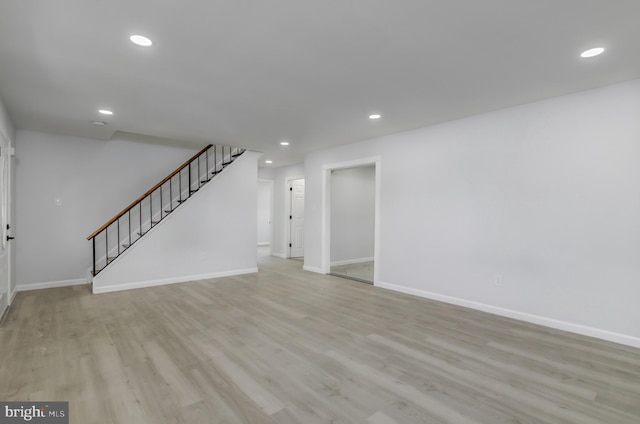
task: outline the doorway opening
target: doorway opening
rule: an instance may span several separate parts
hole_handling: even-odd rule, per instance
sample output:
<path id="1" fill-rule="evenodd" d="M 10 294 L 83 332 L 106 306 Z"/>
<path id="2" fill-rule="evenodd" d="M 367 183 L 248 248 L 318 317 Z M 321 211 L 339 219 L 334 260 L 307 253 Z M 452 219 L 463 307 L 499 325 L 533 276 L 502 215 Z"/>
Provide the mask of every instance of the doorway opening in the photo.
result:
<path id="1" fill-rule="evenodd" d="M 273 181 L 269 180 L 262 180 L 258 179 L 257 207 L 257 245 L 271 254 L 273 233 L 272 231 L 273 203 Z"/>
<path id="2" fill-rule="evenodd" d="M 374 279 L 375 191 L 375 165 L 370 165 L 340 169 L 331 171 L 331 203 L 330 274 L 372 284 Z"/>
<path id="3" fill-rule="evenodd" d="M 322 272 L 375 285 L 379 278 L 379 223 L 380 187 L 380 157 L 364 159 L 323 166 L 323 191 Z"/>

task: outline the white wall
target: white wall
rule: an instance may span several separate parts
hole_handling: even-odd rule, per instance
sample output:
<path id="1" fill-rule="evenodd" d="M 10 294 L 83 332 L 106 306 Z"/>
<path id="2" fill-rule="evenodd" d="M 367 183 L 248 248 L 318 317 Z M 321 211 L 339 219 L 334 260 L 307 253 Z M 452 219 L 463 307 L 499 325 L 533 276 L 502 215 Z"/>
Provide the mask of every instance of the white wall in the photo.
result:
<path id="1" fill-rule="evenodd" d="M 375 156 L 381 157 L 379 285 L 640 347 L 640 218 L 640 165 L 640 79 L 630 82 L 525 105 L 426 128 L 309 154 L 304 162 L 307 188 L 305 268 L 324 269 L 322 261 L 323 204 L 322 165 Z M 502 286 L 495 286 L 496 276 L 502 276 Z"/>
<path id="2" fill-rule="evenodd" d="M 272 168 L 259 167 L 258 170 L 258 179 L 261 180 L 269 180 L 273 181 L 274 179 L 274 169 Z"/>
<path id="3" fill-rule="evenodd" d="M 91 244 L 86 237 L 194 154 L 196 149 L 144 143 L 120 138 L 107 141 L 71 137 L 19 130 L 17 134 L 16 151 L 17 206 L 15 223 L 16 277 L 19 289 L 31 288 L 86 280 L 87 272 L 91 265 Z M 55 206 L 55 199 L 61 199 L 61 206 Z"/>
<path id="4" fill-rule="evenodd" d="M 304 164 L 298 164 L 290 166 L 277 168 L 274 169 L 274 214 L 272 218 L 273 225 L 272 228 L 273 233 L 272 238 L 273 242 L 272 247 L 272 254 L 281 257 L 285 257 L 287 253 L 288 237 L 287 227 L 289 224 L 289 194 L 288 181 L 296 179 L 304 178 Z"/>
<path id="5" fill-rule="evenodd" d="M 256 221 L 257 199 L 257 161 L 261 153 L 247 151 L 186 202 L 94 278 L 92 290 L 96 293 L 162 284 L 195 280 L 253 272 L 257 272 L 257 230 Z"/>
<path id="6" fill-rule="evenodd" d="M 338 265 L 373 260 L 374 252 L 375 184 L 375 167 L 371 166 L 334 170 L 331 174 L 331 185 L 330 190 L 331 208 L 331 243 L 331 265 Z"/>
<path id="7" fill-rule="evenodd" d="M 12 142 L 15 140 L 15 129 L 1 98 L 0 101 L 0 130 L 6 137 L 8 139 Z"/>

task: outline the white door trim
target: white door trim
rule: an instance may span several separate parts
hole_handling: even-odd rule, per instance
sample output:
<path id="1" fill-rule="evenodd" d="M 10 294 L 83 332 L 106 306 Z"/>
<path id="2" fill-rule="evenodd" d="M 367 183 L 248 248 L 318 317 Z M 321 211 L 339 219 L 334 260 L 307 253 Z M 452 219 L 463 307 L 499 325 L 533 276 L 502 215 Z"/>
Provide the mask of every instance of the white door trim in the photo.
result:
<path id="1" fill-rule="evenodd" d="M 0 132 L 0 160 L 5 161 L 4 168 L 0 167 L 0 171 L 4 174 L 0 181 L 4 186 L 6 199 L 0 199 L 0 208 L 5 208 L 4 213 L 5 218 L 4 222 L 0 222 L 0 241 L 1 245 L 0 260 L 6 263 L 2 271 L 4 274 L 0 280 L 0 282 L 7 285 L 0 290 L 0 318 L 11 304 L 14 296 L 12 292 L 12 250 L 13 244 L 5 238 L 11 233 L 6 226 L 11 225 L 12 196 L 12 148 L 10 139 L 2 132 Z M 2 205 L 2 200 L 6 200 L 6 205 Z M 0 193 L 4 192 L 1 189 Z"/>

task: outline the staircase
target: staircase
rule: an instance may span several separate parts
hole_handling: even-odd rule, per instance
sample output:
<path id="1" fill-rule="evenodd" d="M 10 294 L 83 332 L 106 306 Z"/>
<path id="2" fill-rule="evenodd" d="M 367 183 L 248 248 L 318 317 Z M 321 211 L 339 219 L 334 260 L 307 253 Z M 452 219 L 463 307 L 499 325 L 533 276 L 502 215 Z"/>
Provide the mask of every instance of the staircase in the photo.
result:
<path id="1" fill-rule="evenodd" d="M 91 271 L 93 276 L 97 275 L 170 214 L 187 201 L 206 184 L 233 162 L 237 158 L 244 153 L 245 149 L 226 146 L 218 146 L 210 144 L 192 157 L 86 238 L 92 242 L 93 259 Z"/>

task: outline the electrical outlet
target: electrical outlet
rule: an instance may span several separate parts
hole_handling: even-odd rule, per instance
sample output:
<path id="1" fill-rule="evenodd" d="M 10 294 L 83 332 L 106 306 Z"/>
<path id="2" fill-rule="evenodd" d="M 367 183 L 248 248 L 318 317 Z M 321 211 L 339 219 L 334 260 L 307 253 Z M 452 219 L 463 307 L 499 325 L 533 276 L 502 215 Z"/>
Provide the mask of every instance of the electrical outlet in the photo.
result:
<path id="1" fill-rule="evenodd" d="M 495 286 L 498 287 L 502 287 L 503 285 L 503 276 L 501 275 L 495 275 L 494 280 Z"/>

